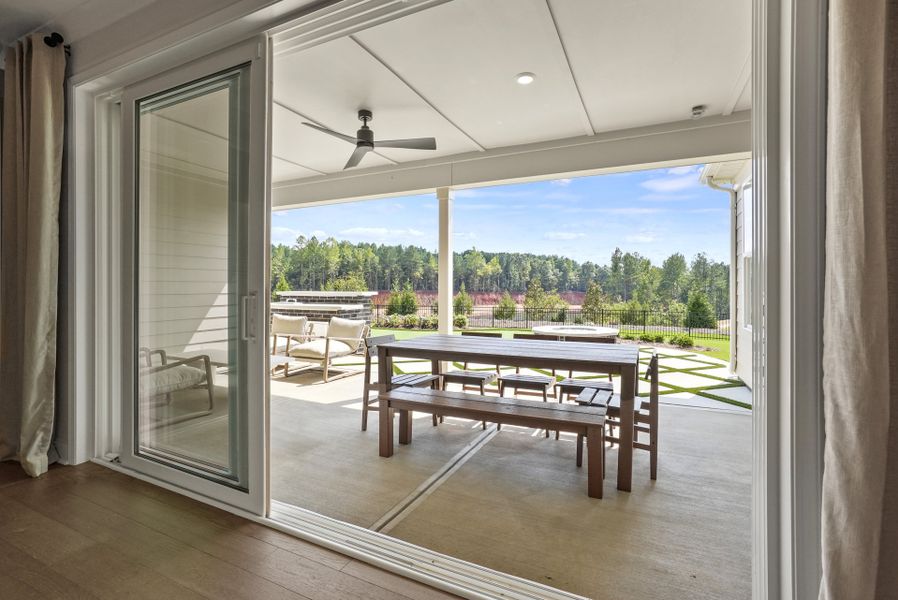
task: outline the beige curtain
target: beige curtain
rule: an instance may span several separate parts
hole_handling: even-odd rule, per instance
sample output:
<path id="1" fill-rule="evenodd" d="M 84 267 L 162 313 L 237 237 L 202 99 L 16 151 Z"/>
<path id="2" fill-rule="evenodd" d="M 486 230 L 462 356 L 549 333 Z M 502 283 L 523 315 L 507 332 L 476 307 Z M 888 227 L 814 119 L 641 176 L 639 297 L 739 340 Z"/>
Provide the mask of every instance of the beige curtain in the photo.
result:
<path id="1" fill-rule="evenodd" d="M 823 578 L 820 599 L 898 599 L 898 371 L 898 148 L 895 141 L 898 134 L 898 3 L 894 0 L 830 0 L 829 47 L 826 266 L 824 329 L 824 407 L 826 438 L 824 456 L 822 543 Z"/>
<path id="2" fill-rule="evenodd" d="M 31 35 L 6 50 L 5 64 L 0 211 L 0 417 L 0 460 L 17 459 L 30 476 L 38 476 L 48 469 L 48 454 L 53 434 L 55 394 L 59 231 L 58 218 L 60 197 L 64 123 L 64 87 L 65 55 L 63 46 L 49 47 L 40 35 Z"/>

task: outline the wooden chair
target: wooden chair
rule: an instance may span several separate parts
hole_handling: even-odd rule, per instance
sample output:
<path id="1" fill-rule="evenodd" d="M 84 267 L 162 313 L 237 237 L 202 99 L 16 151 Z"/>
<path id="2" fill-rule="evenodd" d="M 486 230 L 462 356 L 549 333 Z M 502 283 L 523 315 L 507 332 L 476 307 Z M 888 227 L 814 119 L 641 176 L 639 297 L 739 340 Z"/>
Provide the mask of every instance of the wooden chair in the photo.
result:
<path id="1" fill-rule="evenodd" d="M 495 364 L 495 372 L 469 369 L 469 363 L 466 361 L 463 365 L 463 369 L 451 371 L 442 374 L 442 390 L 446 389 L 447 384 L 452 383 L 461 385 L 463 391 L 473 387 L 477 389 L 481 395 L 485 394 L 485 386 L 495 382 L 501 372 L 500 366 Z M 460 335 L 479 337 L 501 338 L 502 334 L 498 332 L 487 332 L 465 331 Z M 482 424 L 482 428 L 487 429 L 485 420 Z M 441 415 L 438 419 L 441 423 L 443 419 Z"/>
<path id="2" fill-rule="evenodd" d="M 653 481 L 657 478 L 658 450 L 658 431 L 659 383 L 659 370 L 658 355 L 653 353 L 645 377 L 650 383 L 650 391 L 648 401 L 637 398 L 635 406 L 633 448 L 650 452 L 650 476 Z M 613 394 L 608 406 L 606 422 L 609 426 L 610 434 L 605 438 L 614 443 L 620 443 L 620 437 L 613 435 L 614 427 L 620 427 L 620 398 L 619 394 Z M 648 435 L 648 443 L 639 440 L 639 433 Z M 578 439 L 578 444 L 582 441 Z"/>
<path id="3" fill-rule="evenodd" d="M 369 337 L 365 339 L 365 360 L 363 390 L 362 431 L 367 431 L 367 421 L 370 403 L 377 401 L 371 399 L 370 392 L 377 389 L 378 383 L 371 383 L 372 359 L 377 353 L 377 345 L 395 342 L 395 335 L 384 335 L 383 336 Z M 428 387 L 439 389 L 440 376 L 429 374 L 402 374 L 391 377 L 392 386 Z M 436 425 L 436 416 L 433 416 L 433 424 Z"/>
<path id="4" fill-rule="evenodd" d="M 519 390 L 532 390 L 541 395 L 544 402 L 548 402 L 548 393 L 551 388 L 553 399 L 557 397 L 555 389 L 556 377 L 554 368 L 551 376 L 541 375 L 529 375 L 520 373 L 520 368 L 516 368 L 516 372 L 512 374 L 501 375 L 498 379 L 500 397 L 504 397 L 506 388 L 514 389 L 514 395 L 518 395 Z M 537 334 L 516 334 L 513 339 L 542 340 L 557 340 L 556 336 Z M 546 438 L 550 434 L 546 430 Z"/>
<path id="5" fill-rule="evenodd" d="M 205 389 L 208 397 L 208 405 L 206 409 L 167 420 L 164 424 L 171 424 L 192 418 L 212 414 L 214 407 L 214 383 L 210 356 L 200 355 L 170 361 L 165 350 L 141 347 L 139 351 L 140 364 L 138 381 L 140 402 L 159 402 L 162 397 L 165 404 L 171 404 L 174 393 L 190 389 Z M 152 357 L 159 356 L 158 364 Z"/>
<path id="6" fill-rule="evenodd" d="M 579 394 L 584 389 L 613 390 L 613 378 L 611 374 L 608 374 L 608 382 L 603 382 L 593 379 L 577 379 L 573 377 L 573 372 L 569 371 L 568 377 L 558 383 L 559 399 L 565 395 L 569 397 Z M 618 339 L 614 336 L 609 336 L 605 337 L 573 337 L 565 338 L 565 341 L 595 343 L 616 343 Z"/>

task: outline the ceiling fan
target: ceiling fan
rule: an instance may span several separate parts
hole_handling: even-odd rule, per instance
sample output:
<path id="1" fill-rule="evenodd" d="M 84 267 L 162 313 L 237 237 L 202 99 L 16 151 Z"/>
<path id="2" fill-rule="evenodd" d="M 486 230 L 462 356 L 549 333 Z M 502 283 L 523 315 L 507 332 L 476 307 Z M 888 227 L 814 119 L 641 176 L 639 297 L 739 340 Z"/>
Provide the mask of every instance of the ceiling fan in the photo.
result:
<path id="1" fill-rule="evenodd" d="M 436 150 L 436 142 L 434 137 L 382 140 L 374 140 L 374 131 L 368 127 L 368 121 L 373 120 L 373 113 L 369 110 L 363 109 L 358 111 L 358 118 L 364 123 L 358 131 L 355 137 L 347 135 L 310 123 L 302 122 L 307 126 L 356 145 L 356 149 L 352 153 L 344 168 L 344 170 L 358 165 L 365 154 L 377 148 L 396 148 L 426 150 Z"/>

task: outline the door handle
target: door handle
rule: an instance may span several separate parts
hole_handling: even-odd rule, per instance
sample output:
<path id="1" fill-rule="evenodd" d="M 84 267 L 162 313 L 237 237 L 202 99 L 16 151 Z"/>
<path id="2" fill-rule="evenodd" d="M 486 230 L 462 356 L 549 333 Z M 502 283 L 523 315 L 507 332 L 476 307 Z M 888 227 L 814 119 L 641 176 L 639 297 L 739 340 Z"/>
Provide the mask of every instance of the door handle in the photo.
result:
<path id="1" fill-rule="evenodd" d="M 255 341 L 256 337 L 256 321 L 255 317 L 256 295 L 255 291 L 241 297 L 241 304 L 242 314 L 240 320 L 241 329 L 240 336 L 243 341 Z"/>

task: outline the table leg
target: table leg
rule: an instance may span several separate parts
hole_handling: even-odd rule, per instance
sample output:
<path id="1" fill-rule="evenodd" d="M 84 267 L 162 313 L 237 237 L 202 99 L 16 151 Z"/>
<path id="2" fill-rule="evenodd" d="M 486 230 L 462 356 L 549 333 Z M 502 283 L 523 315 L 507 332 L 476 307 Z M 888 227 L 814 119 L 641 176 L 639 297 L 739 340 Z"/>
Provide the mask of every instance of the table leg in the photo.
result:
<path id="1" fill-rule="evenodd" d="M 586 439 L 587 445 L 587 459 L 588 493 L 589 497 L 601 499 L 603 496 L 603 469 L 602 452 L 604 445 L 604 427 L 588 427 Z"/>
<path id="2" fill-rule="evenodd" d="M 402 409 L 398 411 L 399 413 L 399 443 L 405 445 L 411 443 L 412 429 L 412 424 L 411 411 Z"/>
<path id="3" fill-rule="evenodd" d="M 436 360 L 431 361 L 433 375 L 441 375 L 441 369 L 440 362 Z M 432 415 L 432 424 L 435 428 L 438 424 L 438 416 L 435 411 Z M 441 381 L 437 380 L 435 389 L 442 389 Z"/>
<path id="4" fill-rule="evenodd" d="M 634 424 L 634 408 L 637 379 L 636 374 L 637 366 L 624 368 L 622 373 L 621 392 L 619 444 L 618 458 L 618 479 L 617 488 L 622 491 L 631 491 Z"/>
<path id="5" fill-rule="evenodd" d="M 379 453 L 381 457 L 391 457 L 393 454 L 393 409 L 389 406 L 388 402 L 379 401 Z M 391 389 L 392 371 L 392 358 L 387 352 L 385 347 L 378 347 L 378 387 L 380 393 L 386 392 Z"/>

